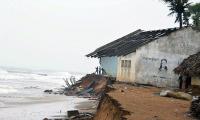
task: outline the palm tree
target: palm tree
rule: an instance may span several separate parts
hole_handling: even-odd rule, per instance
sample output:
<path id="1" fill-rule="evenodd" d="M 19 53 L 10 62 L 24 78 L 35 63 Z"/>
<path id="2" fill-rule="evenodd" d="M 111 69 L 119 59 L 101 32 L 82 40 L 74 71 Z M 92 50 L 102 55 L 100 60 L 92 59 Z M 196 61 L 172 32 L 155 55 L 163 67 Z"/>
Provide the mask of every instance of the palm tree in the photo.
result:
<path id="1" fill-rule="evenodd" d="M 183 24 L 186 24 L 186 26 L 189 22 L 187 11 L 188 8 L 191 3 L 189 3 L 189 0 L 162 0 L 167 4 L 169 4 L 169 6 L 168 6 L 170 11 L 171 11 L 168 15 L 170 16 L 175 14 L 176 16 L 175 23 L 178 22 L 179 22 L 180 28 L 182 28 Z"/>
<path id="2" fill-rule="evenodd" d="M 190 6 L 189 9 L 189 10 L 192 15 L 193 22 L 194 26 L 199 27 L 200 27 L 200 3 L 196 3 L 196 4 Z"/>

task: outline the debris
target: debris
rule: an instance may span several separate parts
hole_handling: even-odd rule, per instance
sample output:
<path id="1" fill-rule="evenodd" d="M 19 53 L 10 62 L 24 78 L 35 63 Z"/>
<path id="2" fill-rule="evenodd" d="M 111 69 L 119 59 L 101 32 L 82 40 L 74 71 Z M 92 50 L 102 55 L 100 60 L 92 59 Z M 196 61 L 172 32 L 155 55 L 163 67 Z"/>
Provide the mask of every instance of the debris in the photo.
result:
<path id="1" fill-rule="evenodd" d="M 188 100 L 192 100 L 192 96 L 189 94 L 182 92 L 168 92 L 168 97 L 171 97 L 179 99 Z"/>
<path id="2" fill-rule="evenodd" d="M 69 120 L 91 120 L 92 119 L 94 115 L 91 113 L 86 113 L 88 112 L 83 113 L 79 113 L 79 111 L 77 110 L 70 110 L 72 111 L 67 111 L 68 117 L 69 118 L 71 119 Z"/>
<path id="3" fill-rule="evenodd" d="M 76 80 L 75 76 L 71 76 L 70 79 L 71 84 L 74 85 L 76 84 Z"/>
<path id="4" fill-rule="evenodd" d="M 89 89 L 90 88 L 95 84 L 96 80 L 93 80 L 92 82 L 87 85 L 86 89 Z"/>
<path id="5" fill-rule="evenodd" d="M 54 91 L 52 90 L 44 90 L 45 93 L 48 93 L 50 94 Z"/>
<path id="6" fill-rule="evenodd" d="M 108 88 L 110 89 L 107 89 L 107 85 L 111 84 L 112 80 L 110 77 L 106 77 L 101 75 L 89 74 L 87 75 L 77 82 L 73 81 L 72 77 L 66 84 L 69 83 L 73 83 L 69 85 L 71 86 L 67 88 L 65 88 L 64 94 L 67 95 L 72 96 L 76 95 L 79 97 L 87 98 L 90 100 L 97 101 L 101 99 L 101 98 L 105 93 L 105 92 L 110 90 L 111 89 L 115 89 L 110 85 Z M 68 118 L 71 120 L 91 120 L 93 117 L 93 115 L 84 113 L 80 113 L 77 111 L 68 111 Z M 89 108 L 84 109 L 80 109 L 89 112 L 91 112 L 91 108 L 92 110 L 96 108 L 98 104 L 95 104 L 95 105 Z M 68 81 L 67 78 L 66 81 Z"/>
<path id="7" fill-rule="evenodd" d="M 63 79 L 65 82 L 67 86 L 68 87 L 72 86 L 70 85 L 67 78 L 63 78 Z"/>
<path id="8" fill-rule="evenodd" d="M 71 116 L 71 120 L 91 120 L 92 119 L 94 115 L 90 113 L 80 113 L 79 115 L 72 117 Z"/>
<path id="9" fill-rule="evenodd" d="M 192 96 L 190 94 L 182 92 L 176 92 L 169 90 L 163 90 L 162 92 L 161 90 L 160 96 L 165 97 L 171 97 L 179 99 L 188 100 L 192 100 Z"/>
<path id="10" fill-rule="evenodd" d="M 173 91 L 169 90 L 163 90 L 160 92 L 160 96 L 165 97 L 167 97 L 168 93 Z"/>
<path id="11" fill-rule="evenodd" d="M 199 119 L 200 119 L 200 96 L 193 98 L 192 103 L 191 101 L 190 113 L 191 115 Z"/>
<path id="12" fill-rule="evenodd" d="M 70 110 L 72 111 L 67 111 L 67 114 L 69 118 L 74 117 L 79 115 L 79 111 L 77 110 Z"/>
<path id="13" fill-rule="evenodd" d="M 83 91 L 80 93 L 78 94 L 81 95 L 86 95 L 84 94 L 93 92 L 94 89 L 92 88 L 88 88 L 90 89 L 87 89 Z"/>

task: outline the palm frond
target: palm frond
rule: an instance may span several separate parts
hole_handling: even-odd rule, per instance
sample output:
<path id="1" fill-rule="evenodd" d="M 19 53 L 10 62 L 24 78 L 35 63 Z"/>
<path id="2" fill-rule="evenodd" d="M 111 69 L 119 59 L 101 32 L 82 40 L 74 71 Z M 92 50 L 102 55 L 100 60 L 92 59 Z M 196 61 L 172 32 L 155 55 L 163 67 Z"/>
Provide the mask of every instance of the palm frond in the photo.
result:
<path id="1" fill-rule="evenodd" d="M 171 12 L 167 15 L 170 16 L 171 16 L 175 14 L 176 16 L 175 23 L 178 22 L 180 23 L 180 28 L 182 25 L 182 21 L 188 23 L 189 19 L 188 16 L 190 16 L 186 13 L 185 13 L 190 5 L 192 3 L 189 3 L 189 0 L 161 0 L 164 1 L 167 5 L 168 3 L 168 7 L 170 11 Z"/>

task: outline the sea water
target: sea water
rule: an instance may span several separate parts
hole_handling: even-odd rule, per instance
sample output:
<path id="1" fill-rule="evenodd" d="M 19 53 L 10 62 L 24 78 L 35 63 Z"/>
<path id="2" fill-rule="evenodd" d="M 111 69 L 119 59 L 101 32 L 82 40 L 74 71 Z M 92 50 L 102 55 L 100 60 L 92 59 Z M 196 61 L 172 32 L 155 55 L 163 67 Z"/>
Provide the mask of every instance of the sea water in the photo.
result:
<path id="1" fill-rule="evenodd" d="M 46 94 L 42 91 L 49 89 L 55 91 L 66 88 L 64 78 L 69 79 L 72 75 L 75 76 L 76 80 L 80 79 L 84 75 L 78 74 L 71 74 L 67 72 L 63 72 L 41 71 L 35 71 L 18 69 L 6 68 L 0 68 L 0 120 L 41 120 L 44 118 L 52 118 L 56 116 L 62 116 L 66 115 L 66 111 L 74 109 L 76 104 L 79 102 L 85 101 L 85 99 L 74 97 L 69 97 L 64 95 Z"/>

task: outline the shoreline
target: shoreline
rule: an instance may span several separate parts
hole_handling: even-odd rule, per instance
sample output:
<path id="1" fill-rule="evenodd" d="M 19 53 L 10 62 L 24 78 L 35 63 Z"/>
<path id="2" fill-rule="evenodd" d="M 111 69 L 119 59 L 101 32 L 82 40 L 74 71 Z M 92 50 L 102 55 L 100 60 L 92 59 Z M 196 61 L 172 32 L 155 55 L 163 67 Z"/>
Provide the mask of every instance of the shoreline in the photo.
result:
<path id="1" fill-rule="evenodd" d="M 75 107 L 76 108 L 81 112 L 84 113 L 85 112 L 92 113 L 92 114 L 96 113 L 97 109 L 97 108 L 99 101 L 95 100 L 87 100 L 89 101 L 84 101 L 77 104 Z"/>
<path id="2" fill-rule="evenodd" d="M 0 108 L 1 111 L 0 116 L 0 120 L 19 120 L 17 119 L 24 120 L 30 119 L 37 120 L 66 120 L 70 119 L 87 120 L 99 120 L 104 119 L 104 120 L 139 119 L 143 120 L 148 119 L 160 119 L 167 120 L 164 118 L 170 118 L 176 120 L 184 119 L 193 120 L 186 114 L 189 107 L 189 101 L 185 101 L 173 98 L 162 97 L 157 94 L 163 89 L 157 87 L 132 84 L 125 83 L 115 82 L 111 78 L 104 76 L 89 74 L 84 77 L 79 81 L 75 84 L 65 90 L 62 95 L 58 94 L 44 94 L 44 97 L 38 97 L 28 98 L 33 101 L 30 102 L 18 104 L 18 107 Z M 163 112 L 162 110 L 161 110 L 163 106 L 169 108 Z M 6 113 L 8 115 L 2 115 Z"/>
<path id="3" fill-rule="evenodd" d="M 65 118 L 67 116 L 66 111 L 76 109 L 76 105 L 82 102 L 88 101 L 86 100 L 88 99 L 80 98 L 79 98 L 75 96 L 55 95 L 55 99 L 53 100 L 51 99 L 50 101 L 46 102 L 45 101 L 39 102 L 30 102 L 26 104 L 26 102 L 24 105 L 24 103 L 13 106 L 12 107 L 0 108 L 1 112 L 0 113 L 0 119 L 3 120 L 25 120 L 29 119 L 36 120 L 42 120 L 45 118 L 49 118 L 49 119 L 53 118 L 55 119 L 63 117 Z M 57 97 L 59 96 L 60 98 Z M 59 102 L 58 100 L 59 98 Z"/>

